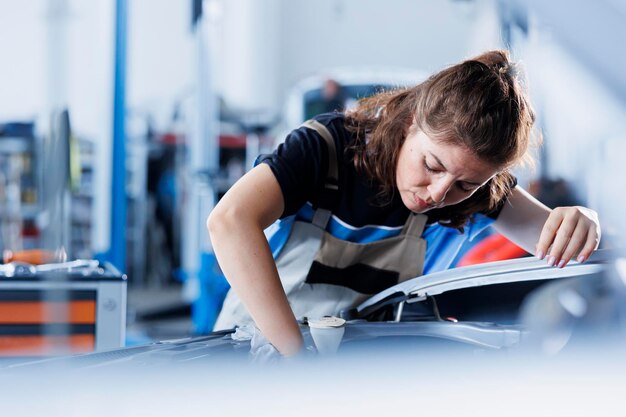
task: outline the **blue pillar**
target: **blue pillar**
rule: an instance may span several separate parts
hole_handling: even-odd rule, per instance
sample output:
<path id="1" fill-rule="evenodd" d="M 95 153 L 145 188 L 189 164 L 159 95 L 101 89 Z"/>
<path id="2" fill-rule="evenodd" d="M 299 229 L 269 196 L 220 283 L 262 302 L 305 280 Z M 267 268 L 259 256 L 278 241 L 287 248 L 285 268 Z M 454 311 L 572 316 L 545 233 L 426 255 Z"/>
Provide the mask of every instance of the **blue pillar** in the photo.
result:
<path id="1" fill-rule="evenodd" d="M 110 251 L 106 254 L 106 259 L 122 272 L 126 272 L 126 214 L 127 210 L 126 191 L 126 170 L 125 163 L 126 159 L 125 140 L 126 78 L 127 15 L 127 0 L 116 0 L 115 43 L 113 127 L 112 169 L 111 232 Z"/>

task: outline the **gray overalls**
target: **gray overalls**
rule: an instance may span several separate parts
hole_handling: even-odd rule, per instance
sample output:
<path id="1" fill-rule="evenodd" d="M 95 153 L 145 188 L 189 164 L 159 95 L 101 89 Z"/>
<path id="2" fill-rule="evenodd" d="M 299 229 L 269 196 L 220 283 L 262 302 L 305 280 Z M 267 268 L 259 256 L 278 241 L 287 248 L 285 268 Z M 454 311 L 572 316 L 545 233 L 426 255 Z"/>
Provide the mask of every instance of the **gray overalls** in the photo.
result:
<path id="1" fill-rule="evenodd" d="M 393 271 L 399 282 L 421 275 L 423 269 L 426 243 L 421 237 L 427 218 L 424 214 L 410 214 L 400 235 L 370 243 L 362 244 L 341 240 L 326 232 L 326 227 L 332 214 L 327 208 L 317 207 L 311 223 L 303 221 L 295 221 L 286 244 L 276 259 L 276 264 L 281 281 L 291 307 L 297 319 L 304 317 L 317 318 L 326 315 L 336 315 L 342 310 L 352 308 L 371 295 L 358 291 L 358 285 L 344 286 L 339 278 L 338 283 L 328 283 L 327 279 L 319 277 L 327 266 L 335 271 L 361 266 L 387 273 Z M 215 330 L 226 329 L 253 322 L 251 318 L 232 289 L 228 293 L 215 326 Z M 325 186 L 326 191 L 338 193 L 338 168 L 335 144 L 331 134 L 325 126 L 314 120 L 308 120 L 303 126 L 315 130 L 327 142 L 329 153 L 329 165 Z"/>

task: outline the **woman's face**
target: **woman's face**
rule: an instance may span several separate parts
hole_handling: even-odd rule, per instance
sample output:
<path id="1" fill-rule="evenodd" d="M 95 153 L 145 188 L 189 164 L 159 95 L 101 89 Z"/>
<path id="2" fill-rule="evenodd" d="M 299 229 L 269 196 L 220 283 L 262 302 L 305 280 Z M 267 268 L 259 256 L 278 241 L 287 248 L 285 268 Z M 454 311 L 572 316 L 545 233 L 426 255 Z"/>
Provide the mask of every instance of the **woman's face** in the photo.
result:
<path id="1" fill-rule="evenodd" d="M 399 153 L 396 170 L 396 185 L 399 191 L 403 202 L 408 209 L 416 213 L 423 213 L 431 209 L 456 204 L 470 197 L 476 190 L 490 179 L 498 172 L 498 168 L 477 158 L 463 146 L 448 144 L 432 139 L 422 131 L 412 127 Z"/>

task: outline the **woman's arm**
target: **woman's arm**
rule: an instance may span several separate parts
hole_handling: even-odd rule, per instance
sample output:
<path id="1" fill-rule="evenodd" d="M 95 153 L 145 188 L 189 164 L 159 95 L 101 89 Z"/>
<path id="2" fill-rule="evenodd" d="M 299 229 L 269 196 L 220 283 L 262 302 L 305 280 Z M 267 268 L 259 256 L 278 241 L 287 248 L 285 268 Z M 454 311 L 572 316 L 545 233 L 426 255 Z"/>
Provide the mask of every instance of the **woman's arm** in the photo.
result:
<path id="1" fill-rule="evenodd" d="M 522 248 L 542 259 L 546 256 L 549 264 L 563 267 L 576 255 L 579 262 L 584 262 L 599 245 L 601 234 L 600 226 L 596 212 L 590 209 L 578 206 L 572 207 L 559 207 L 551 210 L 517 185 L 503 208 L 494 225 L 497 231 Z"/>
<path id="2" fill-rule="evenodd" d="M 285 295 L 272 254 L 263 230 L 277 219 L 283 213 L 284 201 L 280 186 L 269 166 L 265 164 L 260 164 L 245 175 L 227 192 L 212 211 L 207 221 L 211 241 L 220 266 L 231 286 L 251 315 L 257 326 L 268 340 L 285 356 L 293 355 L 302 349 L 303 341 L 298 325 Z"/>

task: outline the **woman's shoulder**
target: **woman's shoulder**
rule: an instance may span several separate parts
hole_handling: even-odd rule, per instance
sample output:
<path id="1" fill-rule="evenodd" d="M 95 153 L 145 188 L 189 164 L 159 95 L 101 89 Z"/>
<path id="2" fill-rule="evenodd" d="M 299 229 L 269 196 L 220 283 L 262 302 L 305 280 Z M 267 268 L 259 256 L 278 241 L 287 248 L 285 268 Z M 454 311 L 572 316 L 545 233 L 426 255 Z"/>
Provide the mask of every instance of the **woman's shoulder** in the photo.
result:
<path id="1" fill-rule="evenodd" d="M 338 124 L 343 126 L 345 119 L 345 113 L 334 111 L 336 112 L 331 112 L 319 114 L 313 117 L 313 119 L 321 123 L 326 126 Z"/>
<path id="2" fill-rule="evenodd" d="M 328 129 L 331 134 L 339 144 L 342 144 L 350 141 L 351 136 L 350 132 L 346 129 L 345 120 L 345 114 L 340 112 L 332 112 L 328 113 L 324 113 L 314 116 L 313 119 L 321 124 Z"/>

